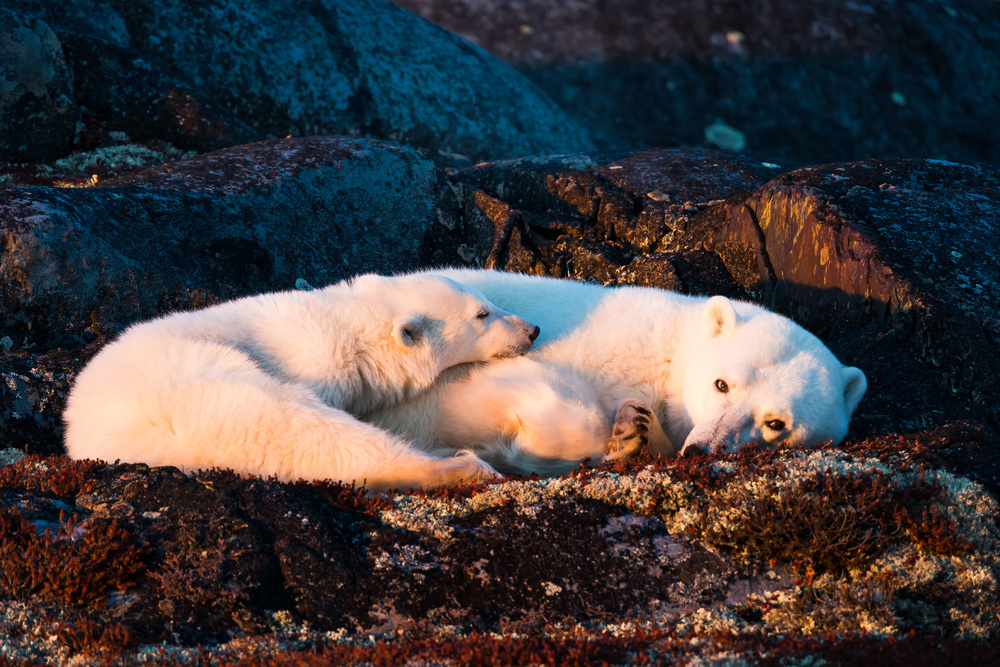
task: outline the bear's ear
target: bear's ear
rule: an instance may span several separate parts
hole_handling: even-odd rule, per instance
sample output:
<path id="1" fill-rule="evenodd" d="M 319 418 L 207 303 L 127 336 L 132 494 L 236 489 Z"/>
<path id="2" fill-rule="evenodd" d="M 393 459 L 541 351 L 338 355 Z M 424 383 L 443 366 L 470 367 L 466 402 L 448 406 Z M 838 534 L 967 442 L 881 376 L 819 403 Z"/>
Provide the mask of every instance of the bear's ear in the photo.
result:
<path id="1" fill-rule="evenodd" d="M 853 367 L 844 367 L 842 370 L 842 376 L 844 383 L 844 392 L 845 410 L 848 416 L 852 416 L 859 403 L 867 389 L 867 380 L 865 374 L 859 368 Z"/>
<path id="2" fill-rule="evenodd" d="M 706 302 L 704 319 L 707 337 L 712 338 L 719 335 L 728 335 L 736 328 L 736 313 L 730 300 L 722 296 L 714 296 Z"/>
<path id="3" fill-rule="evenodd" d="M 394 324 L 393 331 L 393 337 L 397 342 L 405 347 L 412 347 L 420 342 L 424 336 L 424 323 L 423 318 L 417 317 L 399 318 Z"/>

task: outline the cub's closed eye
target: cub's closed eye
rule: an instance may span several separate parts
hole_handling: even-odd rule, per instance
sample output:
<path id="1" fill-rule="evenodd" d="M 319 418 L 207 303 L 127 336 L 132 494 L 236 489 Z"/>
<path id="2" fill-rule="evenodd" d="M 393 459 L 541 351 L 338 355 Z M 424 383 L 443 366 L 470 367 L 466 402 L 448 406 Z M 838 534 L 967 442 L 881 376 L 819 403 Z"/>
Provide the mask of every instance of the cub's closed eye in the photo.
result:
<path id="1" fill-rule="evenodd" d="M 490 314 L 488 310 L 484 309 L 483 309 L 478 312 L 476 317 L 479 319 L 486 319 Z"/>
<path id="2" fill-rule="evenodd" d="M 727 383 L 722 379 L 717 379 L 714 384 L 715 388 L 721 393 L 726 393 L 729 391 L 729 387 Z"/>
<path id="3" fill-rule="evenodd" d="M 773 419 L 765 422 L 765 426 L 770 429 L 777 432 L 784 430 L 786 425 L 784 421 L 779 419 Z"/>

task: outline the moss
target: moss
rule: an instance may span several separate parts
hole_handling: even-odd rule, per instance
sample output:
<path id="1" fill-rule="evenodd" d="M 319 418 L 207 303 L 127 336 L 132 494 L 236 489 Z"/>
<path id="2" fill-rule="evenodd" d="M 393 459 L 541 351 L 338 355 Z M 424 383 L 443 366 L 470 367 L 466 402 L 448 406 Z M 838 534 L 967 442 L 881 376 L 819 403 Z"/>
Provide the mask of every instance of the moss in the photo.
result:
<path id="1" fill-rule="evenodd" d="M 299 481 L 292 484 L 293 488 L 314 494 L 320 497 L 331 506 L 341 510 L 356 511 L 374 516 L 378 511 L 389 509 L 393 507 L 390 497 L 385 494 L 377 494 L 369 493 L 365 487 L 359 487 L 353 484 L 349 485 L 337 482 L 325 481 Z"/>
<path id="2" fill-rule="evenodd" d="M 0 595 L 23 599 L 39 598 L 76 606 L 102 606 L 110 592 L 125 590 L 134 585 L 136 577 L 144 571 L 145 546 L 138 543 L 137 539 L 116 520 L 109 521 L 92 519 L 80 521 L 60 515 L 60 523 L 56 530 L 49 528 L 40 533 L 35 526 L 15 511 L 0 511 Z"/>
<path id="3" fill-rule="evenodd" d="M 579 666 L 600 664 L 673 665 L 680 667 L 702 665 L 752 665 L 764 667 L 852 667 L 863 663 L 891 667 L 937 667 L 941 665 L 994 664 L 1000 654 L 995 646 L 912 635 L 888 638 L 875 638 L 853 633 L 801 637 L 777 634 L 725 632 L 686 627 L 652 626 L 639 622 L 627 622 L 612 626 L 593 627 L 570 625 L 533 633 L 513 629 L 498 633 L 472 632 L 443 637 L 376 638 L 365 641 L 335 641 L 314 634 L 314 640 L 295 649 L 270 646 L 264 642 L 235 640 L 221 650 L 202 649 L 173 654 L 149 651 L 142 662 L 149 665 L 188 664 L 273 666 L 294 665 L 362 664 L 377 667 L 411 664 L 446 665 L 554 665 Z"/>
<path id="4" fill-rule="evenodd" d="M 93 488 L 95 471 L 107 467 L 105 463 L 92 460 L 72 460 L 65 456 L 43 457 L 35 455 L 29 455 L 0 469 L 0 488 L 57 496 L 61 498 L 74 498 L 82 493 L 87 493 Z"/>
<path id="5" fill-rule="evenodd" d="M 104 623 L 85 616 L 72 620 L 65 620 L 58 622 L 55 634 L 71 655 L 86 655 L 90 663 L 99 662 L 103 658 L 110 663 L 122 652 L 137 645 L 137 639 L 127 626 L 120 623 Z"/>
<path id="6" fill-rule="evenodd" d="M 0 165 L 0 185 L 29 186 L 43 185 L 61 187 L 94 187 L 104 181 L 118 176 L 143 170 L 156 165 L 190 157 L 197 153 L 190 151 L 185 152 L 167 144 L 149 142 L 133 143 L 123 133 L 110 133 L 95 145 L 73 153 L 50 164 L 16 164 Z"/>

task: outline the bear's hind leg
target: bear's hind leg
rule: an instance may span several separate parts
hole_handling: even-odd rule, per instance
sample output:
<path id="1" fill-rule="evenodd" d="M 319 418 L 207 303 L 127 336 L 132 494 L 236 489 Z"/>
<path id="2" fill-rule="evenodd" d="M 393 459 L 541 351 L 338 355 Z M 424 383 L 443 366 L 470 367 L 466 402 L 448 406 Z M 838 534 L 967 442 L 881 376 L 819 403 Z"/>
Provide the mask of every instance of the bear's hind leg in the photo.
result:
<path id="1" fill-rule="evenodd" d="M 453 456 L 438 458 L 414 450 L 413 455 L 400 457 L 366 478 L 366 486 L 371 489 L 404 488 L 421 486 L 428 487 L 495 480 L 499 480 L 503 477 L 489 465 L 470 451 L 461 451 Z"/>
<path id="2" fill-rule="evenodd" d="M 381 489 L 441 485 L 489 479 L 500 476 L 490 466 L 470 452 L 460 452 L 455 456 L 439 457 L 419 450 L 406 440 L 356 418 L 345 412 L 323 405 L 304 405 L 299 417 L 289 421 L 290 450 L 293 454 L 288 468 L 279 477 L 286 479 L 307 478 L 362 483 L 371 489 Z"/>
<path id="3" fill-rule="evenodd" d="M 503 472 L 548 475 L 566 474 L 584 460 L 599 461 L 607 454 L 610 422 L 596 403 L 563 397 L 553 392 L 536 392 L 529 398 L 523 397 L 508 408 L 507 418 L 502 427 L 488 437 L 474 443 L 477 452 Z"/>

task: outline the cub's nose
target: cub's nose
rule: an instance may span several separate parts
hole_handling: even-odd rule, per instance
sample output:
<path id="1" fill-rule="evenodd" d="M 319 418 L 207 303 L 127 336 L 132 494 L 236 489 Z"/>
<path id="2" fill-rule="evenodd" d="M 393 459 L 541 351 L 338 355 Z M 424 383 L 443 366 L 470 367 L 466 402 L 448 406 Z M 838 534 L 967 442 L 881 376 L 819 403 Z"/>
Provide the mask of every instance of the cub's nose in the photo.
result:
<path id="1" fill-rule="evenodd" d="M 537 339 L 540 334 L 540 329 L 538 326 L 534 326 L 533 330 L 532 331 L 529 335 L 529 339 L 533 342 Z"/>

